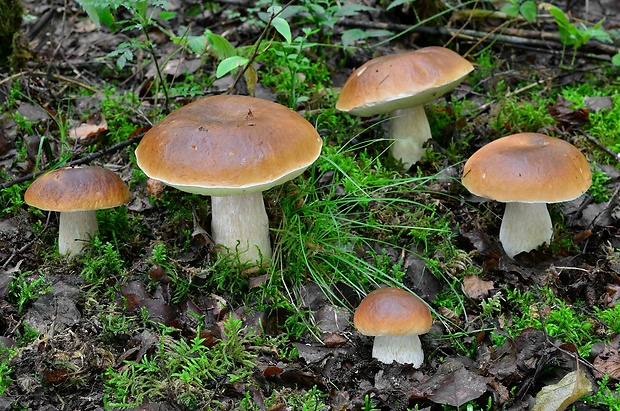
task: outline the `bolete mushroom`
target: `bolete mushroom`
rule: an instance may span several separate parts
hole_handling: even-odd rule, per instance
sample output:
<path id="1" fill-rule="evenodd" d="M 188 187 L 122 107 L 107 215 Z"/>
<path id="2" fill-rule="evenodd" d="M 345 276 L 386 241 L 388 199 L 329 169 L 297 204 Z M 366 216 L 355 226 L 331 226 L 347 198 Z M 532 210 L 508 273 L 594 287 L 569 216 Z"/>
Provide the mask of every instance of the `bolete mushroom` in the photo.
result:
<path id="1" fill-rule="evenodd" d="M 424 153 L 423 144 L 432 137 L 430 128 L 423 105 L 452 90 L 473 70 L 472 64 L 450 49 L 432 46 L 409 52 L 379 57 L 367 62 L 355 70 L 345 82 L 336 105 L 336 109 L 358 116 L 366 117 L 389 112 L 390 137 L 393 141 L 391 151 L 394 158 L 401 161 L 405 170 L 409 168 L 421 158 Z"/>
<path id="2" fill-rule="evenodd" d="M 27 189 L 24 196 L 24 200 L 27 204 L 43 210 L 60 212 L 59 220 L 59 255 L 66 255 L 71 258 L 80 253 L 97 230 L 98 226 L 96 215 L 96 210 L 116 207 L 130 201 L 130 193 L 128 188 L 121 178 L 108 169 L 98 166 L 83 166 L 79 167 L 67 167 L 54 170 L 40 176 Z"/>
<path id="3" fill-rule="evenodd" d="M 233 95 L 221 95 L 200 99 L 174 111 L 157 124 L 144 136 L 136 150 L 136 158 L 139 167 L 150 177 L 185 192 L 211 196 L 212 221 L 211 226 L 214 241 L 231 251 L 239 253 L 239 262 L 268 262 L 271 258 L 268 220 L 262 196 L 263 191 L 297 177 L 319 157 L 322 145 L 322 140 L 312 125 L 299 114 L 279 104 L 252 97 Z"/>
<path id="4" fill-rule="evenodd" d="M 371 292 L 361 301 L 354 314 L 354 325 L 361 334 L 375 337 L 372 353 L 373 357 L 384 363 L 390 364 L 394 361 L 401 363 L 411 363 L 416 369 L 423 363 L 424 357 L 419 335 L 429 332 L 432 322 L 432 317 L 429 309 L 423 301 L 413 294 L 405 290 L 392 287 L 384 287 Z"/>
<path id="5" fill-rule="evenodd" d="M 511 258 L 520 253 L 530 251 L 545 243 L 549 244 L 553 234 L 552 222 L 546 204 L 573 200 L 587 191 L 591 184 L 591 172 L 586 158 L 577 148 L 564 140 L 536 133 L 520 133 L 498 139 L 486 145 L 473 154 L 465 164 L 462 177 L 462 184 L 473 194 L 506 203 L 504 215 L 501 224 L 499 237 L 506 254 Z"/>

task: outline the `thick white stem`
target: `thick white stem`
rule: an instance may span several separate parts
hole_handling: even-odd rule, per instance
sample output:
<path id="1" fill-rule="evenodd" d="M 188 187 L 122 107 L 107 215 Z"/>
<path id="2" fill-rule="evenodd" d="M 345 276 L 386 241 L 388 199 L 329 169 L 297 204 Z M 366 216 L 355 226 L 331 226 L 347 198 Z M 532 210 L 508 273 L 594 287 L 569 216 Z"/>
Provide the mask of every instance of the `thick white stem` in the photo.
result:
<path id="1" fill-rule="evenodd" d="M 96 211 L 90 211 L 61 212 L 59 219 L 59 251 L 60 255 L 66 255 L 71 258 L 81 253 L 84 248 L 89 244 L 91 239 L 97 230 L 98 226 L 96 215 Z"/>
<path id="2" fill-rule="evenodd" d="M 411 335 L 393 336 L 376 336 L 374 342 L 372 355 L 383 363 L 390 364 L 394 361 L 403 364 L 411 364 L 415 368 L 420 367 L 424 360 L 424 354 L 422 349 L 420 340 L 417 334 L 409 334 Z"/>
<path id="3" fill-rule="evenodd" d="M 523 203 L 515 202 L 506 204 L 505 210 L 501 225 L 499 238 L 506 253 L 511 258 L 520 253 L 532 250 L 545 243 L 549 244 L 553 233 L 552 222 L 547 207 L 546 203 Z"/>
<path id="4" fill-rule="evenodd" d="M 238 252 L 240 263 L 262 263 L 269 262 L 272 255 L 269 236 L 269 223 L 261 192 L 246 195 L 226 196 L 211 196 L 212 216 L 211 230 L 215 243 L 223 246 L 231 252 Z"/>
<path id="5" fill-rule="evenodd" d="M 390 138 L 394 140 L 391 148 L 391 152 L 394 158 L 401 161 L 405 170 L 409 169 L 412 165 L 419 161 L 425 151 L 423 144 L 432 137 L 430 128 L 423 105 L 419 105 L 414 107 L 405 109 L 400 109 L 390 113 Z"/>

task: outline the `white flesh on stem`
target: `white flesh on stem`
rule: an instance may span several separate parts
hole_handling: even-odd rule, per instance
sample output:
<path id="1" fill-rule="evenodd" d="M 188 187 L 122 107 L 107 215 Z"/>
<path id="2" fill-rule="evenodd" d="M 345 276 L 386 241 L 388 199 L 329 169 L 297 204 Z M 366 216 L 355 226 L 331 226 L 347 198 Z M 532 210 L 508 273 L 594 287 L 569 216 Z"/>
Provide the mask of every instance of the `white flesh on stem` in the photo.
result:
<path id="1" fill-rule="evenodd" d="M 81 253 L 84 248 L 88 245 L 98 228 L 98 224 L 95 209 L 88 211 L 60 212 L 59 231 L 59 251 L 60 255 L 65 255 L 71 258 Z"/>
<path id="2" fill-rule="evenodd" d="M 507 255 L 512 258 L 519 253 L 532 250 L 545 243 L 549 244 L 551 240 L 553 232 L 552 222 L 547 207 L 547 203 L 528 203 L 514 202 L 506 204 L 499 235 L 500 241 Z"/>
<path id="3" fill-rule="evenodd" d="M 374 342 L 372 353 L 373 357 L 386 364 L 390 364 L 394 361 L 403 364 L 411 364 L 415 368 L 420 367 L 424 360 L 424 355 L 418 334 L 408 334 L 410 335 L 386 336 L 376 336 Z"/>
<path id="4" fill-rule="evenodd" d="M 419 161 L 425 152 L 424 143 L 432 137 L 430 128 L 423 104 L 409 108 L 396 110 L 390 113 L 390 118 L 389 122 L 390 130 L 390 137 L 393 141 L 391 148 L 392 156 L 396 159 L 401 161 L 403 166 L 404 170 L 408 170 L 411 166 Z"/>
<path id="5" fill-rule="evenodd" d="M 211 226 L 213 238 L 216 244 L 223 246 L 233 253 L 238 252 L 240 263 L 266 263 L 270 261 L 272 254 L 269 235 L 269 223 L 263 200 L 262 192 L 252 194 L 228 196 L 211 196 L 212 216 Z"/>

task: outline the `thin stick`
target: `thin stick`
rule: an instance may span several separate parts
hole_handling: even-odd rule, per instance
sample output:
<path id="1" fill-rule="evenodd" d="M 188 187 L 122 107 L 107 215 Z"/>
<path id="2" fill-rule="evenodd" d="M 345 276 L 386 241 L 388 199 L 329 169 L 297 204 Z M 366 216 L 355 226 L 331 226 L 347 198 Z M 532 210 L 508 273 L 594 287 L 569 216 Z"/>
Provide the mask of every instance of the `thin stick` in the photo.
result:
<path id="1" fill-rule="evenodd" d="M 65 167 L 76 166 L 86 164 L 96 159 L 117 151 L 140 141 L 144 135 L 144 133 L 140 134 L 127 140 L 122 141 L 104 149 L 72 161 L 66 163 L 61 166 Z M 48 170 L 42 170 L 38 172 L 29 174 L 7 182 L 0 184 L 0 190 L 5 189 L 17 184 L 23 183 L 32 179 L 38 174 L 39 174 Z"/>
<path id="2" fill-rule="evenodd" d="M 102 92 L 86 84 L 65 76 L 51 73 L 47 73 L 42 71 L 24 71 L 12 75 L 1 80 L 0 81 L 0 85 L 4 84 L 15 79 L 26 76 L 40 76 L 51 77 L 57 80 L 59 80 L 76 85 L 80 87 L 90 91 L 96 94 L 101 94 Z"/>

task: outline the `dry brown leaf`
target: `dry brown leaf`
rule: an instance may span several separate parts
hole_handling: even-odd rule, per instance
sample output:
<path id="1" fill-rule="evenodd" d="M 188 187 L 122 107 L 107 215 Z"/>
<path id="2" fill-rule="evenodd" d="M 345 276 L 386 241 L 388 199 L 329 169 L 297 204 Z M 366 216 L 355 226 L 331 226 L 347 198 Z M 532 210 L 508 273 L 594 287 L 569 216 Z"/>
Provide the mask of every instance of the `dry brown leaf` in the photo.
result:
<path id="1" fill-rule="evenodd" d="M 606 347 L 595 359 L 593 364 L 596 370 L 603 374 L 608 374 L 612 377 L 616 379 L 620 379 L 620 355 L 617 349 L 612 347 Z M 602 378 L 602 375 L 598 376 L 598 372 L 594 374 L 597 377 Z"/>
<path id="2" fill-rule="evenodd" d="M 464 278 L 463 283 L 463 292 L 471 298 L 475 300 L 479 301 L 488 296 L 490 290 L 494 288 L 493 282 L 481 280 L 478 276 L 473 275 L 469 275 Z"/>
<path id="3" fill-rule="evenodd" d="M 592 392 L 592 384 L 583 370 L 579 369 L 569 373 L 556 384 L 551 385 L 544 387 L 536 396 L 536 403 L 531 411 L 563 411 L 570 405 L 588 393 Z"/>
<path id="4" fill-rule="evenodd" d="M 69 131 L 68 137 L 72 140 L 84 145 L 88 145 L 91 141 L 95 142 L 95 138 L 100 134 L 108 131 L 107 121 L 102 116 L 94 115 L 89 118 L 88 123 L 83 123 Z"/>

